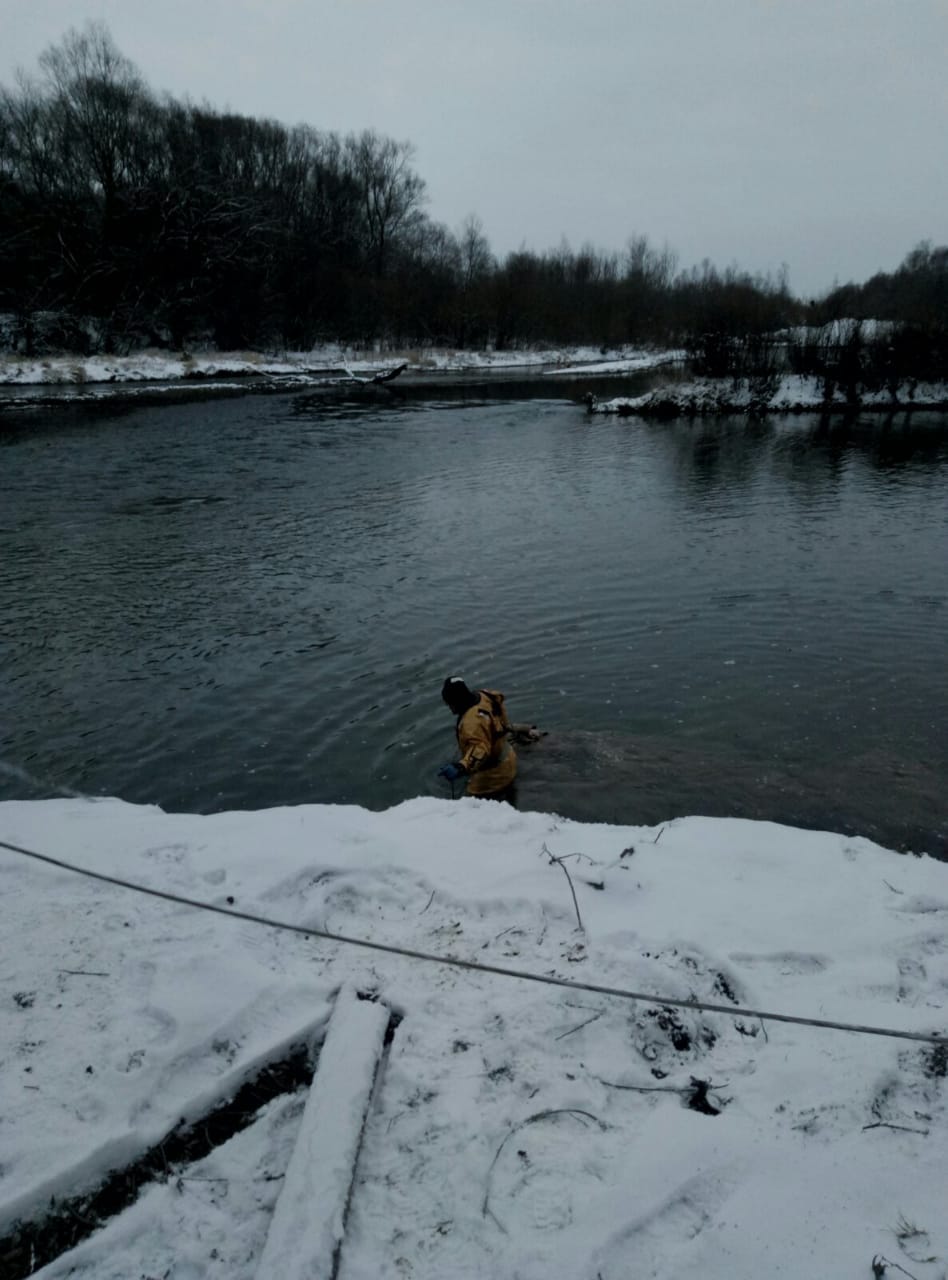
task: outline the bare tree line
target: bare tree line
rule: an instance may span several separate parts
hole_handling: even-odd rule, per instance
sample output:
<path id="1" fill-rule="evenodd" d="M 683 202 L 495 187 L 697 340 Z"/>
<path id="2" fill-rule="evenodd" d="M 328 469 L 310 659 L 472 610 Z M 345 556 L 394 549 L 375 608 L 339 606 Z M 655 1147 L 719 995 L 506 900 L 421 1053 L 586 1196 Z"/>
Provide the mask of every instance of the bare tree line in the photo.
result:
<path id="1" fill-rule="evenodd" d="M 126 351 L 142 345 L 307 348 L 322 340 L 466 346 L 585 342 L 607 347 L 629 342 L 699 344 L 707 333 L 733 337 L 829 317 L 838 305 L 869 305 L 880 291 L 831 295 L 814 309 L 793 298 L 785 277 L 759 277 L 709 264 L 681 272 L 672 253 L 634 236 L 620 253 L 564 246 L 541 254 L 523 248 L 498 262 L 476 215 L 454 232 L 427 217 L 425 182 L 413 168 L 413 146 L 370 131 L 342 136 L 303 125 L 292 127 L 155 95 L 101 24 L 91 24 L 43 52 L 35 75 L 19 74 L 13 86 L 0 89 L 0 344 L 28 354 L 45 346 L 78 351 Z M 944 262 L 923 246 L 910 276 L 944 275 Z M 886 293 L 890 309 L 899 310 L 906 290 Z"/>

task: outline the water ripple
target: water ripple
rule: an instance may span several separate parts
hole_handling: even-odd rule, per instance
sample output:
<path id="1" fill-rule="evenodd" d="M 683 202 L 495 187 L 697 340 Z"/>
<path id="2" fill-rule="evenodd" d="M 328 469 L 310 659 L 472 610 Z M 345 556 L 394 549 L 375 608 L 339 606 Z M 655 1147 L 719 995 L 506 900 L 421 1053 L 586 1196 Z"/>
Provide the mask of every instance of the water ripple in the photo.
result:
<path id="1" fill-rule="evenodd" d="M 750 768 L 758 759 L 809 759 L 820 770 L 872 748 L 929 767 L 948 767 L 944 632 L 948 528 L 943 497 L 948 461 L 945 420 L 924 431 L 827 433 L 816 420 L 649 424 L 588 418 L 572 405 L 554 401 L 333 404 L 309 395 L 129 409 L 119 416 L 36 413 L 3 451 L 4 516 L 0 536 L 0 642 L 3 646 L 2 753 L 11 766 L 82 789 L 200 810 L 322 799 L 381 805 L 434 787 L 431 770 L 452 751 L 451 725 L 437 694 L 449 672 L 508 690 L 514 715 L 575 731 L 630 732 L 746 752 Z M 23 778 L 0 771 L 0 794 L 22 794 Z"/>

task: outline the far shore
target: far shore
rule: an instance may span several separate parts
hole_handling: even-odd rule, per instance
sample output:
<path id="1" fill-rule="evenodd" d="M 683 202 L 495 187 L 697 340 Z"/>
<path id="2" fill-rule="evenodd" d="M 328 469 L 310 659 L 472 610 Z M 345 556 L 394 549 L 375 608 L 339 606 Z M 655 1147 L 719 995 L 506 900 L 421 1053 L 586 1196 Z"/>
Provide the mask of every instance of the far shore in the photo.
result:
<path id="1" fill-rule="evenodd" d="M 283 384 L 296 381 L 316 385 L 333 385 L 370 380 L 376 375 L 404 366 L 404 376 L 414 378 L 455 374 L 511 374 L 617 376 L 684 362 L 683 351 L 626 347 L 611 349 L 580 347 L 472 351 L 441 348 L 368 350 L 331 345 L 304 352 L 281 353 L 243 352 L 171 352 L 154 349 L 123 356 L 64 354 L 30 357 L 8 354 L 0 356 L 0 386 L 27 387 L 73 387 L 147 383 L 158 384 L 272 380 Z"/>
<path id="2" fill-rule="evenodd" d="M 828 396 L 820 378 L 785 374 L 766 385 L 751 378 L 689 378 L 687 354 L 682 350 L 661 348 L 541 347 L 509 351 L 436 348 L 370 351 L 333 345 L 296 353 L 231 352 L 173 353 L 154 349 L 123 356 L 60 354 L 31 358 L 0 354 L 0 407 L 33 407 L 68 402 L 93 402 L 119 397 L 165 401 L 204 395 L 235 396 L 292 390 L 384 393 L 391 390 L 521 383 L 527 387 L 549 379 L 550 386 L 573 383 L 570 394 L 591 413 L 651 419 L 820 414 L 904 415 L 920 412 L 948 412 L 948 382 L 904 383 L 892 390 L 861 391 L 855 400 L 837 385 Z M 622 379 L 654 373 L 652 389 L 632 395 L 609 394 L 611 384 L 622 390 Z"/>
<path id="3" fill-rule="evenodd" d="M 655 419 L 736 415 L 760 416 L 776 414 L 852 413 L 899 414 L 921 411 L 948 411 L 948 384 L 941 382 L 902 383 L 896 389 L 860 390 L 854 400 L 838 385 L 827 394 L 820 378 L 813 376 L 784 375 L 762 389 L 751 379 L 698 379 L 660 388 L 635 397 L 619 397 L 606 400 L 587 399 L 589 412 Z"/>

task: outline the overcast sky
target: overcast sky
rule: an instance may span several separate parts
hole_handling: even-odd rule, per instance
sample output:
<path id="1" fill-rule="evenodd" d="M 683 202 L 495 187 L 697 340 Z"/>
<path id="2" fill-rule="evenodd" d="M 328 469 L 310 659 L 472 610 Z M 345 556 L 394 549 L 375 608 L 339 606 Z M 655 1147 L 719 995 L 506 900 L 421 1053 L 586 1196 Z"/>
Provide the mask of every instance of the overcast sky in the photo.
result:
<path id="1" fill-rule="evenodd" d="M 948 0 L 0 0 L 0 81 L 9 84 L 18 65 L 32 71 L 42 49 L 88 19 L 102 19 L 152 87 L 244 113 L 344 132 L 370 127 L 416 145 L 416 167 L 428 185 L 428 213 L 454 228 L 472 211 L 480 216 L 495 252 L 585 243 L 618 250 L 633 233 L 676 251 L 682 266 L 708 259 L 757 271 L 776 271 L 786 262 L 793 290 L 806 295 L 895 266 L 920 239 L 948 244 Z"/>

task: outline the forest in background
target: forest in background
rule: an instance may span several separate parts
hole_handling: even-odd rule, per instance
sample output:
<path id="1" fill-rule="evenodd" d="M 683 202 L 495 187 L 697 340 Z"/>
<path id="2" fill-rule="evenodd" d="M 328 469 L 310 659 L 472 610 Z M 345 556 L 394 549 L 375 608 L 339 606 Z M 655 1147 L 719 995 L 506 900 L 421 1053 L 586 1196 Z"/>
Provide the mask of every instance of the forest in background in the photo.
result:
<path id="1" fill-rule="evenodd" d="M 914 376 L 948 375 L 948 248 L 919 244 L 896 269 L 805 302 L 791 294 L 785 272 L 774 278 L 704 263 L 683 271 L 672 252 L 633 235 L 620 252 L 562 246 L 542 253 L 524 248 L 497 259 L 476 214 L 454 231 L 427 217 L 425 182 L 413 167 L 413 147 L 370 130 L 343 136 L 304 125 L 290 127 L 154 94 L 102 24 L 91 24 L 44 51 L 35 75 L 21 73 L 12 87 L 0 86 L 0 348 L 26 355 L 55 351 L 125 353 L 144 347 L 305 350 L 325 340 L 364 345 L 516 348 L 532 344 L 669 345 L 685 347 L 709 373 L 733 373 L 761 358 L 761 335 L 845 317 L 894 322 Z"/>

